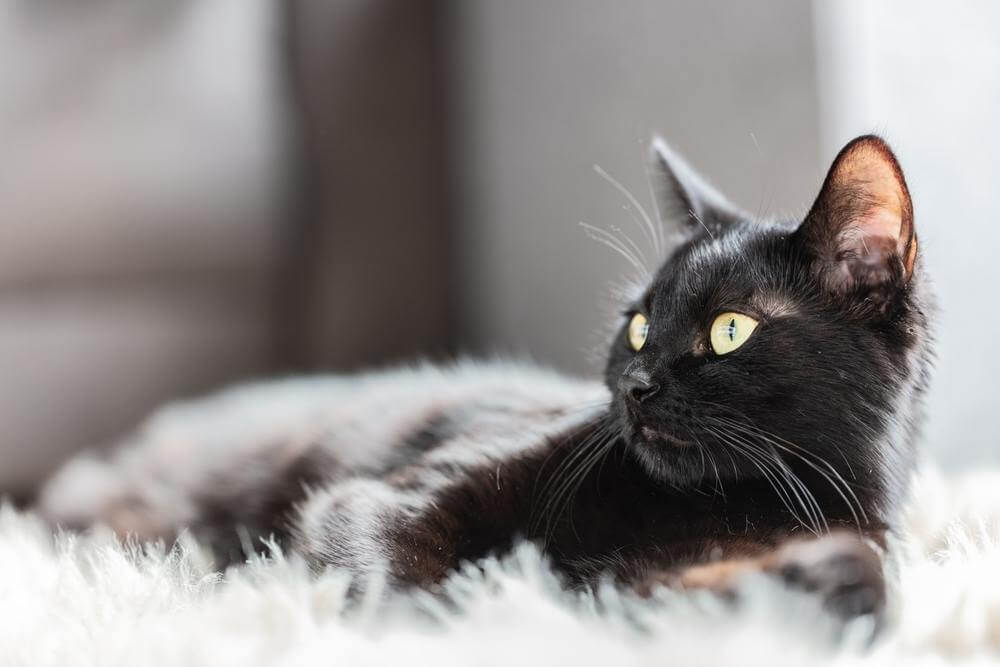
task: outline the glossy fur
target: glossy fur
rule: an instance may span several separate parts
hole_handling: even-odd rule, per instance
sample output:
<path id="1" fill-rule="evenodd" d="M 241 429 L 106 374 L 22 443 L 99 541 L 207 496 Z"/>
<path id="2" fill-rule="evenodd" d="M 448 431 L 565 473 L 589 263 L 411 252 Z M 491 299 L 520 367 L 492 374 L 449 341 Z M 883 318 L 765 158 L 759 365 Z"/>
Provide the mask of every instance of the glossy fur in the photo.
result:
<path id="1" fill-rule="evenodd" d="M 852 596 L 845 613 L 869 611 L 882 594 L 877 560 L 860 537 L 881 545 L 911 470 L 930 353 L 929 309 L 906 184 L 889 148 L 878 138 L 864 136 L 843 149 L 804 221 L 751 221 L 701 180 L 661 142 L 653 144 L 665 225 L 675 225 L 684 239 L 669 252 L 636 301 L 624 305 L 620 331 L 610 346 L 604 387 L 527 367 L 463 363 L 451 368 L 424 367 L 355 378 L 316 378 L 249 387 L 166 410 L 107 460 L 81 459 L 70 463 L 42 491 L 40 507 L 54 522 L 79 526 L 102 520 L 123 532 L 167 538 L 186 526 L 217 548 L 221 562 L 235 559 L 270 533 L 317 565 L 347 567 L 359 573 L 386 566 L 396 584 L 432 587 L 463 561 L 507 550 L 519 538 L 538 542 L 570 582 L 584 584 L 608 575 L 645 591 L 658 584 L 727 588 L 740 572 L 762 569 L 833 598 L 846 595 L 831 563 L 863 564 L 866 597 Z M 723 357 L 712 352 L 707 330 L 715 316 L 728 310 L 750 315 L 760 323 L 745 345 Z M 624 328 L 635 311 L 650 319 L 648 340 L 638 353 L 629 347 Z"/>

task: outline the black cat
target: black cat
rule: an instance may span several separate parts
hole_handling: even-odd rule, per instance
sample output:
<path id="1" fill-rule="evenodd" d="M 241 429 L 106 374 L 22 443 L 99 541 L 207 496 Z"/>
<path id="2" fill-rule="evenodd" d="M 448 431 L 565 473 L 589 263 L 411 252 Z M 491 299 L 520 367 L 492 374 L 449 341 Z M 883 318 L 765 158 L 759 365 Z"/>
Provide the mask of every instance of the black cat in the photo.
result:
<path id="1" fill-rule="evenodd" d="M 297 379 L 240 388 L 158 413 L 108 461 L 83 457 L 71 462 L 44 488 L 39 506 L 52 521 L 73 527 L 99 522 L 145 537 L 170 537 L 186 526 L 217 549 L 221 560 L 240 557 L 246 541 L 236 537 L 274 534 L 317 566 L 345 567 L 360 573 L 386 566 L 395 585 L 432 587 L 463 561 L 505 551 L 519 538 L 539 543 L 570 583 L 585 584 L 605 575 L 645 592 L 660 584 L 728 590 L 748 571 L 764 571 L 821 594 L 834 610 L 847 615 L 879 611 L 885 597 L 879 558 L 911 472 L 930 355 L 929 308 L 907 187 L 894 155 L 881 139 L 867 135 L 851 142 L 838 154 L 812 208 L 802 221 L 752 221 L 699 179 L 663 142 L 653 142 L 664 223 L 680 227 L 684 236 L 630 304 L 608 353 L 604 387 L 526 366 L 464 363 L 446 368 L 428 366 L 348 378 Z M 650 238 L 662 253 L 663 228 L 649 225 Z"/>

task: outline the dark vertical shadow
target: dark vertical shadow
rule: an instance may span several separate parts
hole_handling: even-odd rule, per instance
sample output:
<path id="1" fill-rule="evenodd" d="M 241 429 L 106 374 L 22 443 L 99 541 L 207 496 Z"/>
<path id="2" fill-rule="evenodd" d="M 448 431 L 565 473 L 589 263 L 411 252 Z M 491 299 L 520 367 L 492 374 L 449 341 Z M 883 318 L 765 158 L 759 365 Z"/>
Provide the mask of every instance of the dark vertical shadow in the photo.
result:
<path id="1" fill-rule="evenodd" d="M 275 366 L 280 370 L 348 369 L 415 356 L 438 356 L 452 352 L 454 321 L 446 141 L 445 52 L 441 2 L 294 0 L 285 4 L 285 40 L 289 86 L 298 128 L 295 200 L 287 244 L 287 256 L 278 296 Z"/>

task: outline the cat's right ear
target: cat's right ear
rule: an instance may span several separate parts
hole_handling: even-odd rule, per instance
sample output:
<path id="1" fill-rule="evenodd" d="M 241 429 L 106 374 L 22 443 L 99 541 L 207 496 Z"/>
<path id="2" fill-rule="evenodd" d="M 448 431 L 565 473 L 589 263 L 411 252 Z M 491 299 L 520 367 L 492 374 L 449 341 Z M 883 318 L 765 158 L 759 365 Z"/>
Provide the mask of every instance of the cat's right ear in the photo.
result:
<path id="1" fill-rule="evenodd" d="M 866 135 L 849 142 L 834 160 L 815 203 L 795 234 L 811 249 L 820 276 L 826 286 L 836 292 L 861 290 L 870 301 L 869 292 L 887 287 L 907 285 L 914 272 L 918 241 L 914 229 L 912 203 L 902 171 L 893 153 L 885 141 L 878 136 Z"/>
<path id="2" fill-rule="evenodd" d="M 714 235 L 727 226 L 746 218 L 741 212 L 703 178 L 677 153 L 660 137 L 654 136 L 650 146 L 651 178 L 653 191 L 661 223 L 674 229 L 691 234 L 703 229 Z"/>

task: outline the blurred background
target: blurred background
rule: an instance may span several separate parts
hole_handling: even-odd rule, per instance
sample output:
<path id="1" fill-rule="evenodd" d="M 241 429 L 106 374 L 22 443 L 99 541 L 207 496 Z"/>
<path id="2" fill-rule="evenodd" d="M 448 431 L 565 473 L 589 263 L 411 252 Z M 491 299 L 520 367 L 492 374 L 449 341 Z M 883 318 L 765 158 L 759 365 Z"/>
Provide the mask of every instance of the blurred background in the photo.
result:
<path id="1" fill-rule="evenodd" d="M 624 197 L 591 169 L 598 163 L 650 207 L 644 148 L 653 132 L 661 133 L 734 201 L 759 216 L 803 214 L 839 146 L 855 135 L 877 130 L 896 148 L 910 183 L 923 250 L 940 298 L 939 357 L 927 434 L 927 449 L 950 468 L 998 461 L 995 386 L 1000 360 L 990 344 L 1000 325 L 994 266 L 1000 243 L 1000 128 L 1000 5 L 985 0 L 946 6 L 925 0 L 727 2 L 535 0 L 0 0 L 0 491 L 23 497 L 71 451 L 107 444 L 158 405 L 236 381 L 300 372 L 347 371 L 419 357 L 442 359 L 458 354 L 518 356 L 584 375 L 596 372 L 609 316 L 609 285 L 629 273 L 622 258 L 587 238 L 577 223 L 628 228 L 633 222 Z"/>

